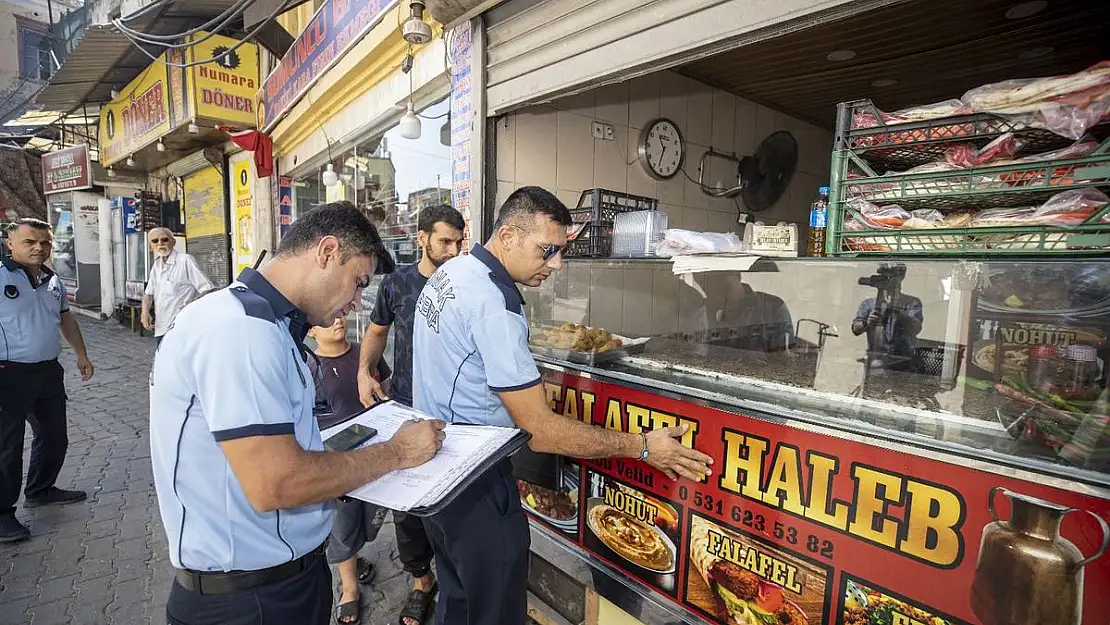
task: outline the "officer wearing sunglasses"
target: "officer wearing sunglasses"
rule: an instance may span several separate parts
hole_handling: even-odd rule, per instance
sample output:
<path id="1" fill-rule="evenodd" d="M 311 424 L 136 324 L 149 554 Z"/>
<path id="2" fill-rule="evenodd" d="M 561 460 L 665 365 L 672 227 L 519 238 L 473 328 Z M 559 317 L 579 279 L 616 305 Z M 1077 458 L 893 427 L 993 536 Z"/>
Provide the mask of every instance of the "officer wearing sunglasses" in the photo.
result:
<path id="1" fill-rule="evenodd" d="M 664 428 L 640 435 L 598 428 L 551 412 L 539 372 L 528 347 L 528 325 L 524 315 L 524 300 L 516 284 L 537 287 L 560 267 L 572 215 L 552 193 L 537 187 L 524 187 L 512 193 L 501 208 L 490 240 L 447 262 L 430 277 L 416 305 L 413 345 L 414 393 L 416 408 L 437 418 L 462 424 L 520 427 L 532 434 L 530 446 L 533 451 L 589 458 L 620 457 L 641 459 L 674 478 L 702 479 L 712 458 L 678 443 L 686 428 Z M 489 469 L 442 511 L 423 520 L 436 555 L 440 594 L 436 622 L 479 625 L 526 622 L 529 527 L 520 502 L 511 464 L 507 460 Z"/>

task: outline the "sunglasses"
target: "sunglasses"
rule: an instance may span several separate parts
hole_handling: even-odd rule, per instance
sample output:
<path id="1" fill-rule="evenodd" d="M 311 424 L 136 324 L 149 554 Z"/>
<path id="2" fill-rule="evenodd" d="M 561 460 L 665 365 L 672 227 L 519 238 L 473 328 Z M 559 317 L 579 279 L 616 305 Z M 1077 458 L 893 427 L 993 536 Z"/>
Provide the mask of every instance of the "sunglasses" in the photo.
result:
<path id="1" fill-rule="evenodd" d="M 564 251 L 567 245 L 545 245 L 537 243 L 536 244 L 542 251 L 541 259 L 546 261 L 559 254 Z M 526 235 L 528 234 L 527 230 L 519 226 L 512 226 L 516 229 Z"/>
<path id="2" fill-rule="evenodd" d="M 541 244 L 536 244 L 542 249 L 542 260 L 546 261 L 559 254 L 566 248 L 566 246 L 554 245 L 549 245 L 545 246 Z"/>
<path id="3" fill-rule="evenodd" d="M 168 237 L 163 237 L 159 238 L 150 239 L 151 244 L 163 243 L 167 243 L 171 241 L 172 240 Z"/>

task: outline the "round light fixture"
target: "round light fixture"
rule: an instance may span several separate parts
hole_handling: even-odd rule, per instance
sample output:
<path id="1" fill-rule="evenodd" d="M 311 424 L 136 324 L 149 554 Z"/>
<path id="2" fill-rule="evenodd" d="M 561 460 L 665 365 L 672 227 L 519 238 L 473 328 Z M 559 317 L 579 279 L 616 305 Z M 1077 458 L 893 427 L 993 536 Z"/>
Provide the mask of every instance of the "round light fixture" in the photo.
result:
<path id="1" fill-rule="evenodd" d="M 836 50 L 827 55 L 827 60 L 834 62 L 841 62 L 854 59 L 857 55 L 853 50 Z"/>
<path id="2" fill-rule="evenodd" d="M 133 156 L 129 156 L 126 161 L 126 165 L 129 167 L 133 167 L 135 166 L 135 162 L 133 158 Z"/>
<path id="3" fill-rule="evenodd" d="M 1035 1 L 1024 2 L 1013 6 L 1005 12 L 1005 16 L 1010 19 L 1023 19 L 1037 14 L 1043 11 L 1048 6 L 1048 2 L 1044 0 L 1033 0 Z"/>
<path id="4" fill-rule="evenodd" d="M 1048 46 L 1041 46 L 1026 50 L 1019 54 L 1019 58 L 1023 60 L 1030 60 L 1048 56 L 1054 52 L 1054 47 Z"/>
<path id="5" fill-rule="evenodd" d="M 421 125 L 420 120 L 415 113 L 413 104 L 409 101 L 406 112 L 402 116 L 399 123 L 401 135 L 404 138 L 413 140 L 421 138 Z"/>
<path id="6" fill-rule="evenodd" d="M 874 80 L 871 84 L 871 86 L 880 88 L 885 87 L 889 87 L 894 85 L 898 83 L 898 80 L 889 78 L 885 78 Z"/>
<path id="7" fill-rule="evenodd" d="M 334 170 L 334 164 L 328 163 L 325 170 L 322 175 L 322 183 L 327 187 L 332 187 L 338 184 L 339 180 L 339 176 Z"/>
<path id="8" fill-rule="evenodd" d="M 156 144 L 156 148 L 158 152 L 166 152 L 166 146 L 162 140 L 163 139 L 159 139 L 158 143 Z"/>
<path id="9" fill-rule="evenodd" d="M 113 178 L 117 175 L 112 167 L 108 167 L 107 170 L 107 175 L 109 178 Z"/>

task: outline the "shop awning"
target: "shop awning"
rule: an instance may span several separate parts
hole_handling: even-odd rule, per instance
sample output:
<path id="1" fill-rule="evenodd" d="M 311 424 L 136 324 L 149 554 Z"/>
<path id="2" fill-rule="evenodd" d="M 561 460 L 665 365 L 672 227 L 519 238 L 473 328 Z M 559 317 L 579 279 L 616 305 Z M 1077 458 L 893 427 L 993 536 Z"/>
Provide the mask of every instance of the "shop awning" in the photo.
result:
<path id="1" fill-rule="evenodd" d="M 481 14 L 504 2 L 504 0 L 426 0 L 426 10 L 436 21 L 448 27 L 452 27 L 462 21 Z"/>
<path id="2" fill-rule="evenodd" d="M 69 113 L 86 103 L 101 103 L 110 101 L 112 90 L 119 89 L 140 74 L 153 61 L 124 35 L 109 24 L 90 26 L 81 34 L 71 53 L 36 97 L 36 102 L 46 109 Z M 156 10 L 127 23 L 134 29 L 149 34 L 166 35 L 180 32 L 199 25 L 216 16 L 233 5 L 235 0 L 171 0 Z M 158 48 L 150 51 L 157 55 L 164 50 Z"/>

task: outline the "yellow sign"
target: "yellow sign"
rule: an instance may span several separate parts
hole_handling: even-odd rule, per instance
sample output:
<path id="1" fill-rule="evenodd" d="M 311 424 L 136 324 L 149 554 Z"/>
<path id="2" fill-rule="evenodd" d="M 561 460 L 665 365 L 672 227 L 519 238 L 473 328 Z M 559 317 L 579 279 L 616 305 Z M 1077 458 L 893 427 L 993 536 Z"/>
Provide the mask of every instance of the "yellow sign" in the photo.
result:
<path id="1" fill-rule="evenodd" d="M 232 181 L 231 185 L 233 209 L 232 219 L 235 242 L 235 274 L 237 275 L 242 269 L 253 265 L 252 250 L 252 218 L 253 188 L 254 178 L 252 174 L 252 162 L 248 157 L 232 164 Z"/>
<path id="2" fill-rule="evenodd" d="M 259 86 L 259 49 L 254 43 L 245 43 L 232 50 L 240 41 L 226 37 L 199 32 L 190 38 L 190 42 L 197 42 L 188 48 L 189 62 L 220 57 L 217 61 L 192 67 L 189 73 L 189 84 L 194 104 L 193 109 L 197 117 L 223 121 L 235 126 L 252 128 L 256 125 L 255 99 Z"/>
<path id="3" fill-rule="evenodd" d="M 160 63 L 153 63 L 137 77 L 121 90 L 121 95 L 101 108 L 99 124 L 99 137 L 100 161 L 105 167 L 125 159 L 138 150 L 156 141 L 170 130 L 171 123 L 169 102 L 170 98 L 166 66 Z"/>
<path id="4" fill-rule="evenodd" d="M 220 171 L 214 167 L 207 167 L 199 171 L 188 175 L 183 179 L 186 235 L 188 239 L 226 234 L 223 185 L 223 181 Z"/>

